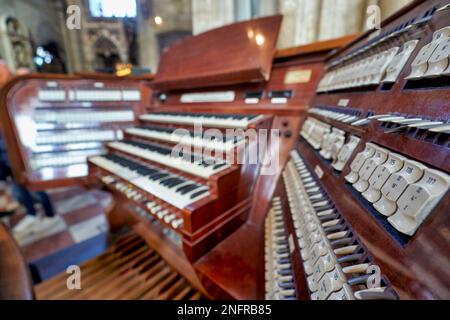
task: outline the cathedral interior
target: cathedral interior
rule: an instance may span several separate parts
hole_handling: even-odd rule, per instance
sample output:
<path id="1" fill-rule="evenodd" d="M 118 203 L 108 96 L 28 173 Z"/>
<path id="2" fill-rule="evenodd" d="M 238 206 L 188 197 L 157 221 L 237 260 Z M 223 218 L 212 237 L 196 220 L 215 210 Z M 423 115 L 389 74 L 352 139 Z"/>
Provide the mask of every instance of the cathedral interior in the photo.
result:
<path id="1" fill-rule="evenodd" d="M 421 300 L 450 298 L 450 194 L 450 2 L 444 0 L 14 0 L 0 3 L 0 300 Z M 70 285 L 67 278 L 79 274 Z"/>

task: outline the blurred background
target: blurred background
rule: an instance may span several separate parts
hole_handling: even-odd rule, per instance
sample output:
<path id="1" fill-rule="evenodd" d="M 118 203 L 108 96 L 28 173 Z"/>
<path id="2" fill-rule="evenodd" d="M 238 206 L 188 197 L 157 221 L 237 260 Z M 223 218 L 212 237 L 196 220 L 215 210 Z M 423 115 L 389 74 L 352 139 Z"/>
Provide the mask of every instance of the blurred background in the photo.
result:
<path id="1" fill-rule="evenodd" d="M 284 16 L 282 31 L 279 40 L 279 48 L 290 47 L 338 37 L 363 31 L 366 27 L 367 6 L 377 4 L 381 10 L 381 17 L 385 18 L 412 0 L 230 0 L 17 0 L 0 2 L 0 60 L 4 60 L 13 74 L 22 68 L 35 72 L 52 72 L 59 73 L 89 71 L 111 71 L 118 62 L 128 63 L 155 72 L 159 61 L 160 53 L 172 43 L 185 37 L 238 21 L 280 13 Z M 66 27 L 67 7 L 75 4 L 80 10 L 81 29 L 77 30 L 70 30 Z"/>

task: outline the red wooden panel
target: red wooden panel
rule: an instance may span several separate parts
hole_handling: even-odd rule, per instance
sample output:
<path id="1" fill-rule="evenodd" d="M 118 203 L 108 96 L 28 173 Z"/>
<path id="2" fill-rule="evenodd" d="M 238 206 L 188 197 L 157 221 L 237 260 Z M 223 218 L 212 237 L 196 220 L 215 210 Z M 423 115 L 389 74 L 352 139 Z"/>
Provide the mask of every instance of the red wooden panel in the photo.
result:
<path id="1" fill-rule="evenodd" d="M 269 79 L 282 16 L 278 15 L 238 23 L 209 31 L 182 41 L 175 44 L 163 53 L 153 87 L 159 89 L 172 89 L 205 87 L 241 83 L 261 82 Z"/>

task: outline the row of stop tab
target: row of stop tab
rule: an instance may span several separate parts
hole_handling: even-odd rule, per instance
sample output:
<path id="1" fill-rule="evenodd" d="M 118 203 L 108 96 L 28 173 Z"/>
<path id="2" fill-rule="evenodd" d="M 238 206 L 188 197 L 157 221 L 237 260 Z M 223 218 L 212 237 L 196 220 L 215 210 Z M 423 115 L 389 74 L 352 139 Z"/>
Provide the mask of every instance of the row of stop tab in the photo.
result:
<path id="1" fill-rule="evenodd" d="M 397 81 L 407 62 L 414 51 L 419 41 L 417 40 L 406 41 L 402 46 L 394 46 L 381 52 L 375 53 L 365 56 L 368 53 L 362 53 L 361 57 L 355 56 L 356 61 L 336 68 L 328 71 L 320 82 L 318 86 L 317 92 L 322 92 L 360 87 L 378 85 L 381 83 L 393 83 Z"/>
<path id="2" fill-rule="evenodd" d="M 319 83 L 317 92 L 322 92 L 352 88 L 370 85 L 377 85 L 381 83 L 393 83 L 397 81 L 399 76 L 414 52 L 419 40 L 411 40 L 404 43 L 402 47 L 396 46 L 384 51 L 362 58 L 362 59 L 357 56 L 351 58 L 360 60 L 328 71 Z M 430 78 L 450 75 L 450 26 L 434 31 L 431 42 L 421 48 L 411 65 L 411 71 L 405 79 L 414 80 L 425 78 Z"/>
<path id="3" fill-rule="evenodd" d="M 314 118 L 309 116 L 304 123 L 300 135 L 316 150 L 320 150 L 320 154 L 324 159 L 331 160 L 333 168 L 338 171 L 342 171 L 360 142 L 360 138 L 351 134 L 346 139 L 346 132 Z"/>
<path id="4" fill-rule="evenodd" d="M 94 102 L 109 102 L 124 101 L 137 102 L 141 100 L 141 94 L 139 90 L 130 88 L 128 89 L 82 89 L 70 90 L 66 91 L 64 88 L 56 87 L 57 88 L 50 87 L 40 88 L 37 95 L 40 102 L 62 102 L 67 100 L 71 101 Z"/>
<path id="5" fill-rule="evenodd" d="M 412 160 L 372 143 L 367 143 L 364 150 L 357 154 L 350 166 L 351 171 L 345 178 L 365 199 L 369 201 L 378 212 L 385 216 L 391 225 L 401 233 L 412 236 L 446 194 L 450 185 L 450 176 L 444 172 L 430 168 L 419 162 Z"/>

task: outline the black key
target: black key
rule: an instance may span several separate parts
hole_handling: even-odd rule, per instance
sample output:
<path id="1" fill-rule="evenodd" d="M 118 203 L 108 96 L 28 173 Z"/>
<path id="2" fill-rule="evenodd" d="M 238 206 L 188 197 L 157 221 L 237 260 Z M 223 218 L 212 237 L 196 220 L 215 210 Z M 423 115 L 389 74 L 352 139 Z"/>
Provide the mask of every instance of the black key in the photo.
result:
<path id="1" fill-rule="evenodd" d="M 159 173 L 157 174 L 156 174 L 149 176 L 149 179 L 155 181 L 162 179 L 170 175 L 167 173 Z"/>
<path id="2" fill-rule="evenodd" d="M 209 189 L 205 189 L 203 190 L 202 190 L 196 193 L 192 194 L 190 198 L 193 199 L 209 191 L 207 190 Z"/>
<path id="3" fill-rule="evenodd" d="M 224 163 L 219 163 L 221 164 L 216 164 L 213 168 L 214 170 L 220 168 L 224 166 L 226 166 L 226 164 Z"/>
<path id="4" fill-rule="evenodd" d="M 337 259 L 338 263 L 346 263 L 355 261 L 359 260 L 364 256 L 361 254 L 354 254 L 352 255 L 344 256 Z"/>
<path id="5" fill-rule="evenodd" d="M 349 279 L 348 280 L 348 284 L 352 286 L 355 285 L 363 284 L 367 284 L 367 281 L 371 275 L 364 275 L 362 276 Z"/>
<path id="6" fill-rule="evenodd" d="M 292 261 L 288 258 L 283 258 L 285 259 L 280 259 L 276 261 L 280 264 L 290 264 L 291 262 Z"/>
<path id="7" fill-rule="evenodd" d="M 165 186 L 169 185 L 177 179 L 178 178 L 170 177 L 168 178 L 167 178 L 161 181 L 160 182 L 161 185 L 165 185 Z"/>
<path id="8" fill-rule="evenodd" d="M 282 283 L 278 283 L 278 286 L 283 289 L 294 289 L 295 287 L 293 283 L 292 282 L 290 283 L 286 283 L 280 282 Z"/>
<path id="9" fill-rule="evenodd" d="M 334 214 L 329 214 L 324 216 L 320 216 L 319 219 L 320 221 L 324 221 L 333 220 L 339 218 L 339 216 L 338 215 L 333 213 Z"/>
<path id="10" fill-rule="evenodd" d="M 179 179 L 177 181 L 172 183 L 167 187 L 172 188 L 173 188 L 181 184 L 186 182 L 185 180 Z"/>
<path id="11" fill-rule="evenodd" d="M 339 224 L 337 225 L 325 228 L 324 229 L 325 232 L 328 233 L 332 233 L 342 231 L 342 229 L 345 227 Z"/>
<path id="12" fill-rule="evenodd" d="M 141 175 L 144 175 L 145 177 L 147 170 L 146 168 L 140 168 L 136 171 Z"/>
<path id="13" fill-rule="evenodd" d="M 292 275 L 292 270 L 290 269 L 281 269 L 277 271 L 278 274 L 282 276 L 285 276 Z"/>
<path id="14" fill-rule="evenodd" d="M 201 187 L 199 185 L 191 184 L 192 185 L 188 185 L 183 187 L 179 189 L 177 189 L 177 193 L 178 192 L 184 195 L 185 194 L 197 189 Z"/>
<path id="15" fill-rule="evenodd" d="M 288 253 L 289 251 L 289 249 L 288 248 L 284 248 L 282 249 L 278 249 L 277 248 L 276 253 L 281 254 Z"/>
<path id="16" fill-rule="evenodd" d="M 350 238 L 342 238 L 344 239 L 340 239 L 332 241 L 330 243 L 332 247 L 343 246 L 350 245 L 352 243 L 352 239 Z"/>
<path id="17" fill-rule="evenodd" d="M 180 183 L 185 182 L 185 181 L 179 178 L 175 177 L 171 177 L 169 178 L 164 180 L 159 183 L 161 184 L 171 188 L 172 187 L 176 185 L 179 185 Z"/>

